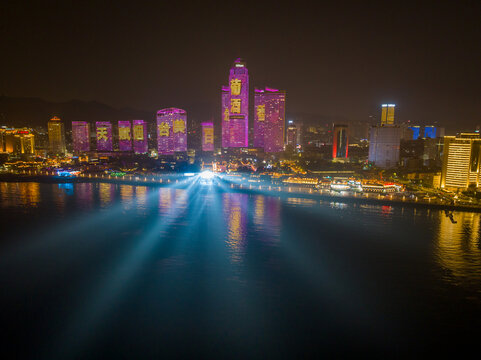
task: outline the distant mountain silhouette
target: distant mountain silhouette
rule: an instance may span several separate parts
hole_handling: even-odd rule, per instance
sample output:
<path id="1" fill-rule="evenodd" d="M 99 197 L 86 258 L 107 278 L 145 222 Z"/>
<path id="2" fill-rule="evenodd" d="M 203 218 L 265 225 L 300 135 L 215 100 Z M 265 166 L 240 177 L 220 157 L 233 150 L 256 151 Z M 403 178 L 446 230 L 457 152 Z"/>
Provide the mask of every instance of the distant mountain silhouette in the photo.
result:
<path id="1" fill-rule="evenodd" d="M 142 119 L 151 122 L 154 118 L 154 112 L 150 112 L 129 108 L 117 109 L 102 103 L 91 101 L 85 101 L 73 100 L 66 102 L 51 102 L 43 100 L 39 98 L 20 98 L 0 96 L 0 125 L 5 125 L 19 127 L 25 126 L 32 127 L 41 126 L 46 127 L 48 121 L 51 117 L 56 116 L 60 117 L 65 123 L 67 129 L 70 129 L 72 121 L 87 121 L 91 122 L 100 121 L 112 121 Z"/>

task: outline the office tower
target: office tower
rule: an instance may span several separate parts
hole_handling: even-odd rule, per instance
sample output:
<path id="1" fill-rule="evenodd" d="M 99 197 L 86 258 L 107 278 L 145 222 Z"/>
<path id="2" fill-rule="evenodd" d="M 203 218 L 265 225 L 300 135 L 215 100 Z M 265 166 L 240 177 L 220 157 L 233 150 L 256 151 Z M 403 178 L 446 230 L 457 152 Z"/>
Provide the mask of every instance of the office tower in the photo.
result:
<path id="1" fill-rule="evenodd" d="M 253 146 L 256 148 L 264 148 L 265 131 L 266 107 L 264 97 L 265 90 L 255 88 L 254 93 L 254 134 Z"/>
<path id="2" fill-rule="evenodd" d="M 64 125 L 60 118 L 54 116 L 49 120 L 48 125 L 49 150 L 53 154 L 65 154 L 66 150 L 65 139 Z"/>
<path id="3" fill-rule="evenodd" d="M 286 138 L 286 144 L 291 146 L 296 147 L 297 143 L 297 128 L 295 124 L 294 124 L 292 120 L 291 119 L 288 123 Z"/>
<path id="4" fill-rule="evenodd" d="M 202 151 L 214 151 L 214 126 L 212 122 L 205 122 L 201 124 L 202 128 Z"/>
<path id="5" fill-rule="evenodd" d="M 82 121 L 72 121 L 72 126 L 73 152 L 78 153 L 86 152 L 90 151 L 90 127 L 88 122 Z"/>
<path id="6" fill-rule="evenodd" d="M 332 155 L 333 159 L 340 158 L 348 158 L 348 129 L 347 125 L 334 125 L 333 132 Z"/>
<path id="7" fill-rule="evenodd" d="M 408 126 L 408 128 L 412 130 L 413 133 L 412 140 L 417 140 L 420 136 L 421 132 L 420 131 L 420 126 Z"/>
<path id="8" fill-rule="evenodd" d="M 248 98 L 249 80 L 248 71 L 245 63 L 240 58 L 235 60 L 229 74 L 229 86 L 222 88 L 222 146 L 230 148 L 248 147 Z M 226 117 L 228 115 L 228 121 Z"/>
<path id="9" fill-rule="evenodd" d="M 3 140 L 5 148 L 4 151 L 15 155 L 33 155 L 35 152 L 35 137 L 31 129 L 25 128 L 13 129 L 15 128 L 9 128 L 4 130 L 3 136 Z"/>
<path id="10" fill-rule="evenodd" d="M 441 176 L 441 188 L 466 189 L 471 185 L 477 187 L 480 185 L 480 174 L 481 140 L 478 133 L 462 133 L 458 136 L 445 136 L 444 141 L 443 160 Z"/>
<path id="11" fill-rule="evenodd" d="M 131 151 L 132 149 L 132 140 L 131 125 L 130 121 L 118 121 L 119 143 L 119 150 L 122 151 Z"/>
<path id="12" fill-rule="evenodd" d="M 148 146 L 147 127 L 147 123 L 143 120 L 133 120 L 133 146 L 135 154 L 144 154 L 148 152 Z"/>
<path id="13" fill-rule="evenodd" d="M 395 104 L 382 104 L 381 124 L 382 125 L 394 125 L 394 116 Z"/>
<path id="14" fill-rule="evenodd" d="M 424 138 L 436 138 L 437 136 L 436 132 L 437 128 L 434 126 L 425 126 L 424 129 Z"/>
<path id="15" fill-rule="evenodd" d="M 96 133 L 97 147 L 97 151 L 113 151 L 112 142 L 112 126 L 110 122 L 96 122 Z"/>
<path id="16" fill-rule="evenodd" d="M 284 150 L 285 132 L 285 108 L 286 92 L 266 87 L 264 92 L 265 114 L 265 126 L 264 130 L 265 134 L 264 141 L 264 149 L 266 153 L 272 153 L 281 152 Z"/>
<path id="17" fill-rule="evenodd" d="M 370 130 L 369 159 L 375 166 L 383 168 L 389 168 L 396 167 L 399 161 L 400 156 L 400 144 L 403 134 L 403 130 L 400 126 L 373 126 Z"/>
<path id="18" fill-rule="evenodd" d="M 187 152 L 187 118 L 186 111 L 178 108 L 168 108 L 157 111 L 157 128 L 158 150 L 158 155 L 172 155 L 176 152 Z"/>

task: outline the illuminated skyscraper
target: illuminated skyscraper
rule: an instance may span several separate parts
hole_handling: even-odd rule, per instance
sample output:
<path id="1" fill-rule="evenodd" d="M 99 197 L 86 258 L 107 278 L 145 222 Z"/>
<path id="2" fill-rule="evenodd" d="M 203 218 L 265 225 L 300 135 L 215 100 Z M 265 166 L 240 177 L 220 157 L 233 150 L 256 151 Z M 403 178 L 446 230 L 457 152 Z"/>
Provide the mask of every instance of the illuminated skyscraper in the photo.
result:
<path id="1" fill-rule="evenodd" d="M 249 79 L 247 67 L 240 58 L 235 60 L 234 64 L 230 70 L 229 79 L 229 87 L 222 87 L 222 146 L 235 148 L 242 147 L 248 147 L 248 99 Z M 227 122 L 227 113 L 229 117 Z"/>
<path id="2" fill-rule="evenodd" d="M 394 125 L 394 116 L 395 104 L 382 104 L 381 124 L 382 125 Z"/>
<path id="3" fill-rule="evenodd" d="M 3 135 L 4 151 L 8 153 L 17 154 L 15 155 L 26 154 L 33 155 L 35 152 L 35 144 L 34 135 L 31 129 L 25 128 L 16 129 L 8 128 L 2 131 Z"/>
<path id="4" fill-rule="evenodd" d="M 73 151 L 76 153 L 81 153 L 90 151 L 90 127 L 88 122 L 82 121 L 72 121 L 72 125 Z"/>
<path id="5" fill-rule="evenodd" d="M 253 146 L 256 148 L 264 148 L 265 131 L 266 117 L 266 108 L 264 96 L 265 90 L 259 89 L 255 89 L 254 92 L 254 137 Z"/>
<path id="6" fill-rule="evenodd" d="M 332 153 L 333 159 L 340 158 L 348 158 L 348 127 L 345 125 L 334 125 L 333 134 L 333 138 Z"/>
<path id="7" fill-rule="evenodd" d="M 264 95 L 265 111 L 265 123 L 264 149 L 266 153 L 271 153 L 282 152 L 284 149 L 285 133 L 285 108 L 286 92 L 266 87 Z"/>
<path id="8" fill-rule="evenodd" d="M 201 124 L 202 126 L 202 151 L 214 151 L 214 126 L 212 122 L 205 122 Z"/>
<path id="9" fill-rule="evenodd" d="M 472 185 L 476 187 L 480 186 L 481 140 L 478 133 L 461 133 L 458 137 L 452 136 L 445 136 L 444 141 L 443 160 L 441 176 L 441 188 L 465 189 Z"/>
<path id="10" fill-rule="evenodd" d="M 157 111 L 157 128 L 158 150 L 158 155 L 172 155 L 176 152 L 187 152 L 187 118 L 186 111 L 178 108 L 168 108 Z"/>
<path id="11" fill-rule="evenodd" d="M 49 150 L 52 154 L 65 154 L 66 150 L 64 126 L 60 118 L 53 116 L 48 123 Z"/>
<path id="12" fill-rule="evenodd" d="M 420 126 L 414 125 L 416 126 L 409 126 L 408 128 L 412 130 L 413 131 L 413 135 L 412 140 L 417 140 L 419 138 L 420 134 Z"/>
<path id="13" fill-rule="evenodd" d="M 132 138 L 131 125 L 130 121 L 118 121 L 119 141 L 119 150 L 122 151 L 131 151 L 132 149 Z"/>
<path id="14" fill-rule="evenodd" d="M 112 126 L 110 122 L 96 122 L 96 133 L 97 147 L 97 151 L 113 151 L 112 142 Z"/>
<path id="15" fill-rule="evenodd" d="M 133 143 L 134 153 L 139 154 L 143 154 L 148 152 L 147 123 L 143 120 L 133 120 Z"/>

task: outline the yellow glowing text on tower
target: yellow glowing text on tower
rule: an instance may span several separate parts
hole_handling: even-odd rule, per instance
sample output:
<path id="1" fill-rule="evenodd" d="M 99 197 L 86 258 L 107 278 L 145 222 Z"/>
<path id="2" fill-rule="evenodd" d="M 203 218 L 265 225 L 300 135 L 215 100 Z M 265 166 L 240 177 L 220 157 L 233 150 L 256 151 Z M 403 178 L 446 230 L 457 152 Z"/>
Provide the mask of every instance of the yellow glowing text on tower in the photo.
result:
<path id="1" fill-rule="evenodd" d="M 173 121 L 173 132 L 176 133 L 185 133 L 185 123 L 183 120 L 179 119 Z"/>
<path id="2" fill-rule="evenodd" d="M 265 121 L 265 105 L 258 105 L 257 108 L 257 113 L 258 121 L 262 122 Z"/>
<path id="3" fill-rule="evenodd" d="M 229 121 L 229 117 L 230 113 L 229 114 L 229 110 L 226 106 L 224 113 L 224 121 Z"/>
<path id="4" fill-rule="evenodd" d="M 134 125 L 133 128 L 133 135 L 135 140 L 140 140 L 140 141 L 144 140 L 144 134 L 143 125 Z"/>
<path id="5" fill-rule="evenodd" d="M 240 79 L 231 79 L 230 85 L 231 91 L 231 95 L 240 95 L 242 83 Z"/>
<path id="6" fill-rule="evenodd" d="M 240 114 L 241 110 L 241 99 L 231 99 L 231 113 L 238 114 Z"/>
<path id="7" fill-rule="evenodd" d="M 205 128 L 204 131 L 204 143 L 207 144 L 213 144 L 214 140 L 214 133 L 213 128 Z"/>
<path id="8" fill-rule="evenodd" d="M 130 128 L 128 127 L 119 127 L 119 140 L 131 140 Z"/>
<path id="9" fill-rule="evenodd" d="M 163 122 L 162 123 L 158 125 L 158 132 L 159 136 L 163 136 L 168 137 L 169 135 L 170 126 L 167 123 Z"/>
<path id="10" fill-rule="evenodd" d="M 99 140 L 103 140 L 107 141 L 108 140 L 107 133 L 107 128 L 105 127 L 101 127 L 97 128 L 97 139 Z"/>

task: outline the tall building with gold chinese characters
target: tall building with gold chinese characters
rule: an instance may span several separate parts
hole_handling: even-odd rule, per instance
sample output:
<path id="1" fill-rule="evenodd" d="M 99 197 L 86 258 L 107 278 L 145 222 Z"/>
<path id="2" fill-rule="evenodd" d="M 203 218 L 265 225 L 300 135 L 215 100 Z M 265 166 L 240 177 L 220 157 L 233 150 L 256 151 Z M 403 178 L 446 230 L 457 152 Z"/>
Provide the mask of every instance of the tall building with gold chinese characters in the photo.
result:
<path id="1" fill-rule="evenodd" d="M 479 187 L 481 182 L 480 175 L 481 149 L 481 140 L 478 133 L 462 133 L 458 136 L 444 136 L 443 160 L 441 176 L 441 188 L 456 189 L 466 189 L 470 186 Z"/>
<path id="2" fill-rule="evenodd" d="M 49 120 L 48 125 L 49 150 L 50 153 L 54 154 L 61 155 L 65 154 L 66 150 L 65 136 L 64 125 L 60 118 L 54 116 Z"/>
<path id="3" fill-rule="evenodd" d="M 202 128 L 202 151 L 214 151 L 214 124 L 211 122 L 204 122 L 201 124 Z"/>
<path id="4" fill-rule="evenodd" d="M 266 87 L 265 90 L 259 89 L 255 89 L 254 101 L 255 105 L 254 124 L 254 147 L 263 148 L 265 152 L 270 153 L 280 152 L 284 150 L 285 134 L 285 107 L 286 93 L 277 89 Z"/>
<path id="5" fill-rule="evenodd" d="M 168 108 L 157 111 L 157 139 L 158 155 L 172 155 L 176 152 L 187 152 L 187 115 L 185 110 L 174 108 Z"/>
<path id="6" fill-rule="evenodd" d="M 230 70 L 229 77 L 229 85 L 222 87 L 222 146 L 225 148 L 233 148 L 248 147 L 248 114 L 249 108 L 248 104 L 249 94 L 249 81 L 248 70 L 245 63 L 239 57 L 234 63 Z"/>
<path id="7" fill-rule="evenodd" d="M 131 151 L 132 149 L 132 134 L 131 125 L 130 121 L 118 121 L 119 143 L 119 150 L 122 151 Z"/>

